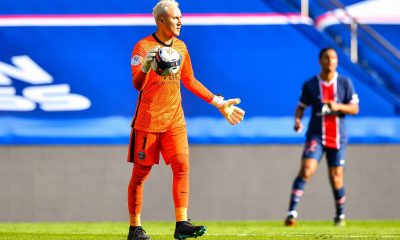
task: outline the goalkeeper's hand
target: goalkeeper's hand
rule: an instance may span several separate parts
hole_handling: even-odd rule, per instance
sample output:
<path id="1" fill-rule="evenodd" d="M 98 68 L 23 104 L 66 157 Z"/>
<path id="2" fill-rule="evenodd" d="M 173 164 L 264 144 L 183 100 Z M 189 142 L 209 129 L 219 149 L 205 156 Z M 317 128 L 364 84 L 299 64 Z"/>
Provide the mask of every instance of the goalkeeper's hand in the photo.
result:
<path id="1" fill-rule="evenodd" d="M 142 71 L 145 73 L 148 73 L 152 67 L 152 63 L 155 56 L 160 47 L 159 45 L 158 45 L 149 50 L 144 61 L 144 63 L 142 67 Z"/>
<path id="2" fill-rule="evenodd" d="M 227 120 L 231 125 L 234 125 L 239 123 L 243 120 L 245 113 L 245 111 L 240 108 L 236 106 L 233 106 L 238 104 L 241 102 L 239 98 L 224 100 L 223 97 L 219 96 L 214 96 L 214 98 L 211 103 L 213 105 L 218 108 L 220 112 Z"/>

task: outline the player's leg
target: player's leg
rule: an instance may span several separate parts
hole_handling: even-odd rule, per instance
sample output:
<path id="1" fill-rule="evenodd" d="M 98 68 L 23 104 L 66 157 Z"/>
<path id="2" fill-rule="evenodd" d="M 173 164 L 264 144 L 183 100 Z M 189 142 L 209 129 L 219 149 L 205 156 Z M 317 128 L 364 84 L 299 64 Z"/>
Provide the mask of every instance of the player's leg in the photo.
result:
<path id="1" fill-rule="evenodd" d="M 307 141 L 304 148 L 300 170 L 298 174 L 293 183 L 291 192 L 290 199 L 289 207 L 287 216 L 285 220 L 285 226 L 293 226 L 296 224 L 297 212 L 297 207 L 304 192 L 305 185 L 311 178 L 315 173 L 318 167 L 319 162 L 321 159 L 323 151 L 322 145 L 315 140 L 310 140 L 312 141 Z"/>
<path id="2" fill-rule="evenodd" d="M 335 226 L 345 226 L 345 213 L 344 211 L 346 198 L 345 194 L 344 179 L 344 170 L 345 160 L 344 156 L 345 150 L 345 146 L 343 145 L 339 150 L 333 149 L 327 149 L 328 169 L 330 182 L 335 200 L 336 212 L 334 219 Z"/>
<path id="3" fill-rule="evenodd" d="M 175 207 L 175 211 L 176 221 L 187 221 L 188 218 L 187 213 L 189 194 L 189 156 L 185 154 L 180 154 L 174 156 L 169 160 L 171 167 L 173 175 L 173 179 L 172 190 L 174 203 Z"/>
<path id="4" fill-rule="evenodd" d="M 185 126 L 181 128 L 176 128 L 161 134 L 160 140 L 161 152 L 166 163 L 171 165 L 173 176 L 173 185 L 172 190 L 174 203 L 175 207 L 176 225 L 174 236 L 177 239 L 183 239 L 200 236 L 204 234 L 206 230 L 205 226 L 195 226 L 189 222 L 187 214 L 189 195 L 189 153 L 187 135 Z"/>
<path id="5" fill-rule="evenodd" d="M 130 220 L 130 225 L 128 237 L 128 240 L 146 240 L 150 238 L 142 227 L 140 216 L 142 208 L 143 194 L 144 186 L 145 182 L 149 176 L 153 164 L 158 162 L 159 151 L 157 146 L 158 140 L 158 134 L 142 132 L 144 131 L 132 130 L 128 159 L 134 162 L 132 173 L 128 188 L 128 205 Z"/>
<path id="6" fill-rule="evenodd" d="M 176 221 L 176 226 L 174 236 L 177 239 L 186 239 L 186 238 L 202 236 L 206 231 L 206 227 L 202 226 L 196 226 L 188 221 L 187 212 L 188 207 L 189 187 L 189 155 L 176 155 L 170 159 L 170 162 L 173 174 L 173 197 L 175 205 Z"/>
<path id="7" fill-rule="evenodd" d="M 128 236 L 128 240 L 145 240 L 150 238 L 146 233 L 142 227 L 140 216 L 141 215 L 143 195 L 144 184 L 146 180 L 150 174 L 151 166 L 143 166 L 139 164 L 134 163 L 132 174 L 128 188 L 128 205 L 130 220 L 130 227 Z"/>

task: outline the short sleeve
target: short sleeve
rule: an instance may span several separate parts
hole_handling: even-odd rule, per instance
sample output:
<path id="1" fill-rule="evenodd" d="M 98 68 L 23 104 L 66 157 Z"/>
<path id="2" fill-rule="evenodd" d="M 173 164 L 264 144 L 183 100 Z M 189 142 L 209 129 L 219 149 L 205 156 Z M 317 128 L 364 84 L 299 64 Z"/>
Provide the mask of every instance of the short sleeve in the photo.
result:
<path id="1" fill-rule="evenodd" d="M 299 101 L 299 105 L 303 107 L 305 107 L 309 106 L 312 102 L 311 95 L 307 83 L 304 83 L 302 88 Z"/>
<path id="2" fill-rule="evenodd" d="M 355 90 L 353 84 L 351 80 L 347 79 L 346 90 L 345 96 L 344 103 L 358 104 L 359 103 L 359 99 L 358 95 Z"/>

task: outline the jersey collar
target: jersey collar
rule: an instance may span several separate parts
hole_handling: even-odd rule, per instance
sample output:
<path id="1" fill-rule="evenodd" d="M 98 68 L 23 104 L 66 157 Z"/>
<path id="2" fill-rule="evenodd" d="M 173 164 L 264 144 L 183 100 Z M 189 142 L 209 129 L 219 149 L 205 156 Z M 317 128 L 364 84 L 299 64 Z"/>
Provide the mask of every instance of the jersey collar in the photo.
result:
<path id="1" fill-rule="evenodd" d="M 174 39 L 173 38 L 170 44 L 166 44 L 164 43 L 156 37 L 155 33 L 152 34 L 152 35 L 155 40 L 162 45 L 166 47 L 171 47 L 173 44 Z"/>
<path id="2" fill-rule="evenodd" d="M 321 79 L 320 74 L 317 75 L 317 77 L 321 85 L 322 84 L 327 86 L 331 86 L 329 85 L 336 83 L 338 78 L 338 72 L 335 72 L 335 73 L 332 79 L 328 82 Z"/>

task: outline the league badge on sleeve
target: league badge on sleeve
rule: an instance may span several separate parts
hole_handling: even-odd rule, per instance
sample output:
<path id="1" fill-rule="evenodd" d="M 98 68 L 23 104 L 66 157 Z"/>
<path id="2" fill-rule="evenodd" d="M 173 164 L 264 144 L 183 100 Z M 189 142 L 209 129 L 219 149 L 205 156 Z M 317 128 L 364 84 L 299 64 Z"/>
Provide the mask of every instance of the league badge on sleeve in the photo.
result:
<path id="1" fill-rule="evenodd" d="M 134 55 L 131 59 L 131 64 L 132 66 L 136 66 L 140 64 L 142 61 L 142 57 L 138 55 Z"/>

